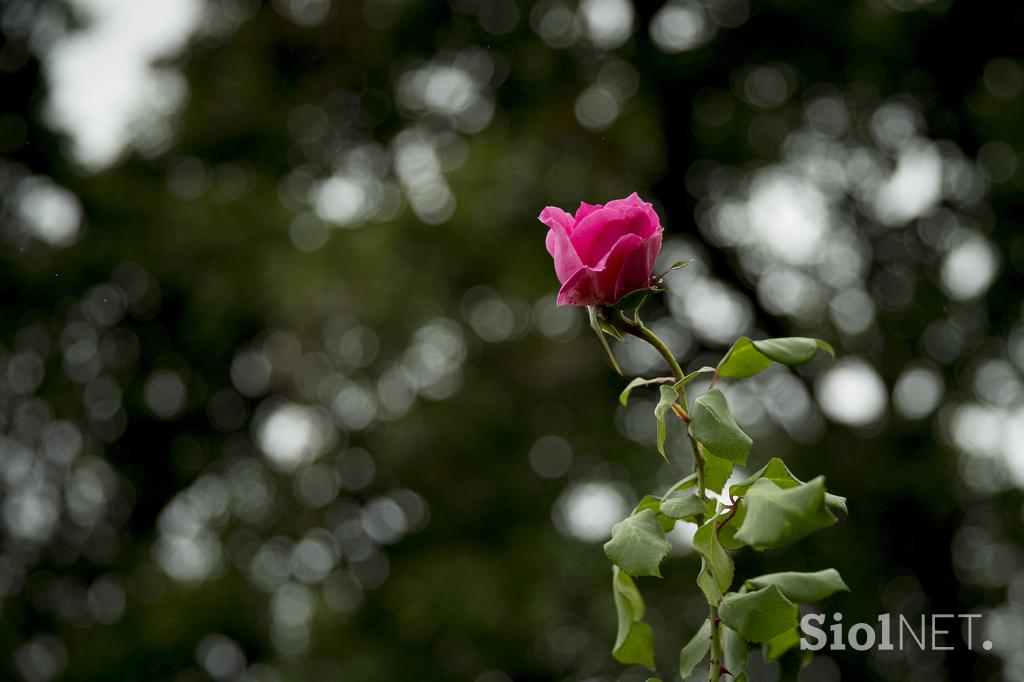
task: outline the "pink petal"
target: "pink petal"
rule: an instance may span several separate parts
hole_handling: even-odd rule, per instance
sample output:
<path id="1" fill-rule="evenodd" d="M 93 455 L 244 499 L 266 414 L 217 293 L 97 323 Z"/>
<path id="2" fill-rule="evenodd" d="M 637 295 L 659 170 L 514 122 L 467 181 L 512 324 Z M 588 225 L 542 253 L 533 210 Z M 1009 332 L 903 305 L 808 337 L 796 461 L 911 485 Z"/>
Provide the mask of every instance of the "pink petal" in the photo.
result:
<path id="1" fill-rule="evenodd" d="M 606 208 L 617 208 L 623 210 L 639 210 L 648 216 L 651 225 L 660 227 L 660 220 L 651 203 L 643 201 L 635 191 L 626 198 L 611 201 L 606 204 Z"/>
<path id="2" fill-rule="evenodd" d="M 626 234 L 621 237 L 593 269 L 598 273 L 598 279 L 604 303 L 614 303 L 618 298 L 615 292 L 616 284 L 620 271 L 629 255 L 641 245 L 642 239 L 634 234 Z"/>
<path id="3" fill-rule="evenodd" d="M 543 209 L 538 218 L 542 223 L 553 229 L 562 229 L 567 235 L 571 234 L 575 221 L 573 217 L 562 209 L 552 206 L 548 206 Z"/>
<path id="4" fill-rule="evenodd" d="M 642 239 L 650 237 L 657 229 L 657 224 L 651 225 L 647 215 L 635 209 L 625 210 L 606 207 L 590 214 L 578 223 L 572 234 L 571 240 L 583 264 L 594 266 L 606 255 L 615 243 L 625 235 L 634 234 Z"/>
<path id="5" fill-rule="evenodd" d="M 595 211 L 605 207 L 600 204 L 589 204 L 585 202 L 581 202 L 579 207 L 576 212 L 575 219 L 577 223 Z"/>
<path id="6" fill-rule="evenodd" d="M 615 301 L 632 292 L 649 287 L 651 275 L 662 244 L 662 234 L 660 230 L 651 237 L 635 247 L 628 255 L 623 262 L 616 281 L 614 293 Z"/>
<path id="7" fill-rule="evenodd" d="M 627 197 L 610 201 L 606 205 L 606 207 L 613 208 L 638 208 L 651 205 L 648 203 L 643 201 L 635 191 Z"/>
<path id="8" fill-rule="evenodd" d="M 567 305 L 580 307 L 590 305 L 599 305 L 602 301 L 597 274 L 592 269 L 584 266 L 566 280 L 559 291 L 556 302 L 559 307 Z"/>
<path id="9" fill-rule="evenodd" d="M 553 259 L 556 275 L 559 281 L 564 283 L 567 279 L 580 269 L 583 265 L 573 246 L 567 233 L 559 227 L 549 229 L 546 238 L 546 248 Z"/>
<path id="10" fill-rule="evenodd" d="M 596 266 L 583 266 L 564 281 L 558 295 L 557 304 L 578 306 L 611 304 L 616 301 L 615 288 L 619 270 L 628 256 L 641 245 L 641 240 L 638 236 L 630 234 L 622 237 Z"/>

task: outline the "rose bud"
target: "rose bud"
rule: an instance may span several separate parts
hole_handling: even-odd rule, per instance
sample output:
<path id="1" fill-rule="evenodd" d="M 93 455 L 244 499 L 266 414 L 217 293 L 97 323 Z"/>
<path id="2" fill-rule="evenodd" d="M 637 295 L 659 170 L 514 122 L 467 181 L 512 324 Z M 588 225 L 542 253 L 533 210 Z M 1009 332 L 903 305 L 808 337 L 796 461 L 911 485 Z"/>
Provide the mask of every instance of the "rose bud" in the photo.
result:
<path id="1" fill-rule="evenodd" d="M 643 202 L 634 191 L 628 198 L 610 201 L 604 206 L 581 203 L 574 217 L 557 207 L 548 206 L 540 213 L 539 220 L 549 228 L 545 244 L 553 259 L 556 275 L 562 285 L 557 298 L 557 304 L 582 307 L 614 304 L 626 295 L 636 290 L 650 288 L 652 271 L 661 247 L 663 230 L 658 216 L 650 203 Z"/>

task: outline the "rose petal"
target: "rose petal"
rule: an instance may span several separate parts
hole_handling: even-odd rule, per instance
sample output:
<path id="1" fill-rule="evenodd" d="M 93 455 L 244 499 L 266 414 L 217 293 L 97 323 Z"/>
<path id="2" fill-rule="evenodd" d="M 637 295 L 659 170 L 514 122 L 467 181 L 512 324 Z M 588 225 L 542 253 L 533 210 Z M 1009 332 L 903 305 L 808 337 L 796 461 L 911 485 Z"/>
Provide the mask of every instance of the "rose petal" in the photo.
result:
<path id="1" fill-rule="evenodd" d="M 607 203 L 605 207 L 612 208 L 639 208 L 645 205 L 651 205 L 643 201 L 635 191 L 625 198 L 612 200 Z"/>
<path id="2" fill-rule="evenodd" d="M 625 210 L 605 207 L 590 214 L 577 224 L 571 236 L 572 243 L 583 264 L 595 266 L 620 238 L 631 233 L 643 239 L 652 236 L 658 225 L 651 225 L 648 216 L 644 213 L 635 209 Z"/>
<path id="3" fill-rule="evenodd" d="M 557 227 L 548 231 L 546 238 L 546 248 L 553 259 L 556 275 L 559 281 L 564 283 L 570 276 L 580 269 L 583 265 L 573 246 L 567 233 Z"/>
<path id="4" fill-rule="evenodd" d="M 614 292 L 615 299 L 618 300 L 631 292 L 649 287 L 651 275 L 662 244 L 662 232 L 658 231 L 653 236 L 636 246 L 623 262 L 616 281 Z"/>
<path id="5" fill-rule="evenodd" d="M 584 266 L 566 280 L 560 289 L 556 301 L 557 306 L 563 306 L 567 305 L 580 307 L 590 305 L 599 305 L 602 301 L 602 295 L 600 291 L 597 275 L 591 268 Z"/>
<path id="6" fill-rule="evenodd" d="M 596 266 L 592 267 L 584 265 L 565 280 L 557 298 L 557 304 L 578 306 L 610 304 L 616 302 L 615 288 L 619 270 L 628 256 L 641 245 L 641 240 L 637 235 L 629 234 L 622 237 Z"/>
<path id="7" fill-rule="evenodd" d="M 623 210 L 638 210 L 644 213 L 648 217 L 650 224 L 656 228 L 660 227 L 660 220 L 651 203 L 643 201 L 634 191 L 631 195 L 623 199 L 609 201 L 605 208 L 617 208 Z"/>
<path id="8" fill-rule="evenodd" d="M 585 202 L 581 202 L 579 207 L 576 212 L 575 216 L 576 224 L 584 218 L 599 209 L 604 208 L 604 206 L 600 204 L 589 204 Z"/>
<path id="9" fill-rule="evenodd" d="M 597 274 L 603 303 L 612 303 L 619 299 L 615 292 L 619 273 L 629 255 L 642 243 L 642 239 L 633 233 L 622 236 L 612 247 L 597 265 L 593 269 Z"/>
<path id="10" fill-rule="evenodd" d="M 538 218 L 542 223 L 553 229 L 561 229 L 567 235 L 571 234 L 575 221 L 573 217 L 562 209 L 552 206 L 548 206 L 543 209 Z"/>

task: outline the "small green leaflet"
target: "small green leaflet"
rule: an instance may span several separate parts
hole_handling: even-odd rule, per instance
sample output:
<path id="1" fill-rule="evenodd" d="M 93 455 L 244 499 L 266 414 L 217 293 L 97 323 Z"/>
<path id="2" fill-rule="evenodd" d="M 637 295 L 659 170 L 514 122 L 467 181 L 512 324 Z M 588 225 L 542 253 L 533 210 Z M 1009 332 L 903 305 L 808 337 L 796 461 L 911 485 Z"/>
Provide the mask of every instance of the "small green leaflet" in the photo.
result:
<path id="1" fill-rule="evenodd" d="M 763 656 L 766 660 L 776 660 L 789 650 L 798 644 L 800 640 L 800 633 L 798 628 L 793 628 L 785 631 L 764 643 L 762 648 Z"/>
<path id="2" fill-rule="evenodd" d="M 830 568 L 821 571 L 805 573 L 801 572 L 783 572 L 763 575 L 749 580 L 745 583 L 749 588 L 759 589 L 773 584 L 790 600 L 796 602 L 809 602 L 821 600 L 839 591 L 850 591 L 837 570 Z"/>
<path id="3" fill-rule="evenodd" d="M 704 659 L 710 649 L 711 626 L 709 620 L 705 619 L 701 627 L 687 643 L 681 648 L 679 661 L 680 671 L 680 677 L 687 678 Z"/>
<path id="4" fill-rule="evenodd" d="M 652 278 L 654 282 L 659 282 L 669 273 L 687 266 L 688 265 L 693 262 L 693 259 L 682 259 L 674 263 L 663 272 Z"/>
<path id="5" fill-rule="evenodd" d="M 749 653 L 747 643 L 736 631 L 731 628 L 723 626 L 724 633 L 723 640 L 723 661 L 725 668 L 731 672 L 734 677 L 743 673 L 746 668 Z"/>
<path id="6" fill-rule="evenodd" d="M 665 418 L 679 398 L 679 392 L 672 386 L 662 385 L 660 388 L 660 399 L 655 407 L 654 411 L 657 421 L 657 444 L 658 450 L 667 463 L 668 459 L 665 450 L 665 444 L 667 437 L 667 430 Z"/>
<path id="7" fill-rule="evenodd" d="M 678 387 L 687 385 L 695 379 L 702 375 L 716 372 L 715 368 L 705 366 L 686 375 L 675 385 Z"/>
<path id="8" fill-rule="evenodd" d="M 743 546 L 742 542 L 735 539 L 735 535 L 741 526 L 746 516 L 746 506 L 743 500 L 739 498 L 735 512 L 724 511 L 720 517 L 724 522 L 720 519 L 719 523 L 722 524 L 718 531 L 718 538 L 723 547 L 728 550 L 736 550 Z"/>
<path id="9" fill-rule="evenodd" d="M 697 494 L 693 493 L 683 496 L 670 498 L 661 502 L 660 511 L 665 515 L 673 519 L 684 520 L 688 521 L 698 515 L 707 515 L 714 512 L 714 500 L 702 500 Z"/>
<path id="10" fill-rule="evenodd" d="M 662 499 L 652 495 L 645 495 L 632 512 L 634 514 L 645 509 L 651 509 L 656 513 L 660 525 L 663 531 L 667 533 L 673 529 L 676 523 L 676 519 L 667 515 L 662 512 Z"/>
<path id="11" fill-rule="evenodd" d="M 720 544 L 716 531 L 717 518 L 713 518 L 698 529 L 693 537 L 693 547 L 703 559 L 702 570 L 698 577 L 698 584 L 710 605 L 717 605 L 732 583 L 734 568 L 733 560 Z"/>
<path id="12" fill-rule="evenodd" d="M 794 542 L 817 530 L 833 525 L 837 518 L 829 511 L 825 503 L 824 477 L 818 477 L 809 482 L 785 490 L 766 478 L 759 480 L 747 491 L 744 499 L 747 509 L 746 518 L 735 535 L 736 539 L 756 549 L 776 547 Z"/>
<path id="13" fill-rule="evenodd" d="M 756 375 L 768 368 L 773 361 L 782 364 L 792 366 L 805 364 L 813 358 L 819 349 L 826 351 L 834 358 L 834 351 L 830 345 L 822 340 L 803 337 L 793 337 L 769 339 L 753 341 L 747 337 L 739 337 L 718 365 L 719 375 L 729 378 L 743 378 Z"/>
<path id="14" fill-rule="evenodd" d="M 786 631 L 797 627 L 798 608 L 785 597 L 776 586 L 772 585 L 767 588 L 744 594 L 730 593 L 723 598 L 719 610 L 719 614 L 723 621 L 748 641 L 757 643 L 766 642 Z"/>
<path id="15" fill-rule="evenodd" d="M 785 338 L 758 340 L 752 342 L 754 348 L 766 357 L 781 364 L 793 366 L 805 364 L 813 358 L 818 348 L 816 340 L 811 338 L 792 337 Z"/>
<path id="16" fill-rule="evenodd" d="M 715 606 L 719 604 L 722 596 L 722 592 L 716 580 L 712 574 L 712 570 L 706 560 L 702 559 L 700 572 L 697 578 L 696 583 L 709 605 Z"/>
<path id="17" fill-rule="evenodd" d="M 602 328 L 598 316 L 598 309 L 594 306 L 587 306 L 588 315 L 591 328 L 598 337 L 601 344 L 607 354 L 611 364 L 617 373 L 622 377 L 623 373 L 605 337 L 605 333 Z"/>
<path id="18" fill-rule="evenodd" d="M 710 453 L 701 445 L 699 445 L 705 460 L 705 488 L 720 494 L 733 471 L 734 465 L 732 461 L 715 456 Z"/>
<path id="19" fill-rule="evenodd" d="M 650 669 L 654 670 L 654 653 L 653 634 L 649 625 L 643 622 L 644 604 L 642 597 L 632 578 L 623 572 L 617 567 L 613 567 L 613 595 L 617 613 L 618 627 L 616 640 L 613 649 L 613 656 L 620 662 L 627 665 L 635 664 L 645 666 Z"/>
<path id="20" fill-rule="evenodd" d="M 625 342 L 625 338 L 620 331 L 604 318 L 598 317 L 597 320 L 598 325 L 604 333 L 612 337 L 621 342 Z"/>
<path id="21" fill-rule="evenodd" d="M 802 482 L 793 475 L 783 461 L 778 458 L 771 458 L 767 464 L 744 480 L 730 487 L 730 495 L 735 496 L 743 496 L 758 480 L 765 479 L 771 481 L 781 488 L 790 488 L 798 485 Z"/>
<path id="22" fill-rule="evenodd" d="M 720 376 L 728 378 L 743 378 L 753 376 L 765 370 L 771 365 L 772 361 L 755 348 L 750 338 L 744 336 L 737 339 L 729 350 L 719 363 L 717 367 Z"/>
<path id="23" fill-rule="evenodd" d="M 825 499 L 826 505 L 833 509 L 838 509 L 847 514 L 848 514 L 847 501 L 845 497 L 826 492 Z"/>
<path id="24" fill-rule="evenodd" d="M 730 461 L 734 463 L 744 464 L 751 448 L 752 440 L 738 426 L 732 416 L 724 395 L 717 389 L 703 394 L 694 401 L 689 430 L 692 437 L 703 445 L 710 454 Z"/>
<path id="25" fill-rule="evenodd" d="M 632 391 L 636 388 L 653 384 L 659 384 L 670 383 L 675 380 L 670 377 L 662 377 L 650 379 L 646 379 L 641 377 L 638 377 L 631 380 L 624 390 L 620 393 L 619 400 L 621 405 L 625 406 L 627 403 Z"/>
<path id="26" fill-rule="evenodd" d="M 660 525 L 655 511 L 651 509 L 643 509 L 613 526 L 611 539 L 604 545 L 605 553 L 614 564 L 633 577 L 648 576 L 662 577 L 659 570 L 660 563 L 671 550 L 671 545 L 665 538 L 665 534 Z"/>
<path id="27" fill-rule="evenodd" d="M 730 487 L 730 494 L 735 497 L 744 495 L 753 484 L 759 480 L 766 479 L 785 489 L 795 487 L 803 483 L 800 479 L 793 475 L 781 459 L 773 457 L 766 465 L 743 481 Z M 847 513 L 846 498 L 826 492 L 825 499 L 827 506 Z"/>
<path id="28" fill-rule="evenodd" d="M 691 473 L 681 479 L 671 486 L 661 499 L 664 503 L 673 493 L 691 488 L 696 487 L 697 483 L 697 477 L 696 473 Z"/>
<path id="29" fill-rule="evenodd" d="M 639 322 L 639 309 L 645 302 L 649 294 L 657 289 L 650 287 L 646 287 L 629 292 L 625 294 L 617 301 L 613 305 L 614 310 L 624 315 L 630 311 L 635 322 Z"/>

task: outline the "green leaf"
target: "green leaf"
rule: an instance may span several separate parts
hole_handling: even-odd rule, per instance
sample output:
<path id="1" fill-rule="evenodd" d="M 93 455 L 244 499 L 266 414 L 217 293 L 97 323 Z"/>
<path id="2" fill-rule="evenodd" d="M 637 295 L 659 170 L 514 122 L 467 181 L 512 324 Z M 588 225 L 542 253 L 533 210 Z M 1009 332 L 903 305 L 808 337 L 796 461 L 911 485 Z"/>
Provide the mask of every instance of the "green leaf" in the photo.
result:
<path id="1" fill-rule="evenodd" d="M 758 480 L 744 496 L 747 511 L 744 521 L 736 535 L 736 539 L 756 549 L 776 547 L 794 542 L 817 530 L 833 525 L 837 518 L 829 511 L 825 503 L 824 477 L 817 477 L 811 481 L 788 489 L 782 488 L 770 480 L 764 479 Z"/>
<path id="2" fill-rule="evenodd" d="M 704 500 L 694 493 L 683 496 L 670 498 L 661 502 L 660 509 L 663 514 L 673 519 L 685 520 L 689 521 L 697 515 L 708 515 L 714 512 L 715 504 L 714 500 Z"/>
<path id="3" fill-rule="evenodd" d="M 756 375 L 768 368 L 773 361 L 786 365 L 792 366 L 805 364 L 813 359 L 818 349 L 826 351 L 834 358 L 834 351 L 828 343 L 818 339 L 803 337 L 792 337 L 768 339 L 753 341 L 746 337 L 739 337 L 718 365 L 719 375 L 728 378 L 743 378 Z"/>
<path id="4" fill-rule="evenodd" d="M 649 625 L 643 621 L 633 622 L 622 641 L 613 648 L 613 655 L 616 660 L 626 665 L 641 665 L 649 669 L 654 670 L 654 658 L 653 654 L 654 646 L 653 633 Z"/>
<path id="5" fill-rule="evenodd" d="M 721 602 L 722 592 L 710 569 L 707 561 L 702 559 L 701 566 L 701 570 L 698 575 L 696 583 L 708 603 L 713 606 L 717 606 Z"/>
<path id="6" fill-rule="evenodd" d="M 598 325 L 604 333 L 620 341 L 625 342 L 625 338 L 620 331 L 605 319 L 599 317 L 597 320 Z"/>
<path id="7" fill-rule="evenodd" d="M 716 524 L 720 520 L 716 517 L 707 522 L 696 531 L 693 540 L 693 547 L 703 559 L 702 568 L 697 581 L 709 604 L 717 605 L 721 599 L 722 595 L 728 590 L 733 580 L 734 566 L 732 559 L 719 542 L 716 530 Z"/>
<path id="8" fill-rule="evenodd" d="M 665 538 L 665 534 L 658 521 L 656 513 L 651 509 L 645 509 L 630 516 L 613 526 L 611 539 L 603 546 L 606 554 L 611 561 L 631 576 L 653 576 L 660 577 L 659 564 L 671 550 L 671 545 Z"/>
<path id="9" fill-rule="evenodd" d="M 613 649 L 613 655 L 620 663 L 642 665 L 654 670 L 654 657 L 653 634 L 650 627 L 641 620 L 644 613 L 644 601 L 632 578 L 617 567 L 613 567 L 613 595 L 618 618 L 618 627 L 616 640 Z"/>
<path id="10" fill-rule="evenodd" d="M 697 477 L 696 473 L 691 473 L 681 479 L 671 486 L 661 499 L 663 503 L 674 493 L 683 490 L 696 487 L 697 483 Z"/>
<path id="11" fill-rule="evenodd" d="M 676 389 L 672 386 L 662 385 L 660 388 L 660 399 L 655 407 L 654 412 L 657 419 L 657 443 L 658 451 L 667 462 L 668 460 L 664 447 L 667 437 L 667 431 L 665 419 L 666 415 L 672 410 L 672 406 L 677 402 L 679 395 Z"/>
<path id="12" fill-rule="evenodd" d="M 650 292 L 658 290 L 651 287 L 644 287 L 625 294 L 617 301 L 613 305 L 614 310 L 618 311 L 624 314 L 632 311 L 634 319 L 638 319 L 638 310 L 645 302 Z"/>
<path id="13" fill-rule="evenodd" d="M 718 531 L 718 535 L 719 541 L 726 550 L 734 550 L 743 546 L 743 542 L 736 540 L 735 535 L 741 527 L 746 515 L 746 506 L 741 498 L 737 503 L 737 507 L 734 514 L 726 510 L 722 515 L 727 519 Z"/>
<path id="14" fill-rule="evenodd" d="M 702 451 L 705 461 L 705 488 L 720 494 L 732 473 L 734 466 L 733 462 L 729 460 L 714 456 L 701 446 Z"/>
<path id="15" fill-rule="evenodd" d="M 776 660 L 799 643 L 800 639 L 800 633 L 798 628 L 793 628 L 785 631 L 764 643 L 762 648 L 763 656 L 766 660 Z"/>
<path id="16" fill-rule="evenodd" d="M 757 340 L 752 342 L 755 348 L 768 358 L 781 364 L 792 366 L 805 364 L 811 360 L 819 349 L 815 339 L 802 337 L 780 338 Z"/>
<path id="17" fill-rule="evenodd" d="M 771 481 L 782 488 L 793 488 L 803 483 L 786 466 L 781 459 L 772 458 L 766 465 L 743 481 L 730 487 L 730 495 L 735 496 L 742 496 L 757 481 L 763 478 Z M 846 498 L 826 492 L 825 500 L 828 507 L 848 513 Z"/>
<path id="18" fill-rule="evenodd" d="M 737 339 L 730 349 L 718 364 L 717 369 L 720 376 L 728 378 L 743 378 L 753 376 L 765 370 L 771 365 L 772 361 L 757 349 L 749 338 L 744 336 Z"/>
<path id="19" fill-rule="evenodd" d="M 686 375 L 676 384 L 677 388 L 684 386 L 700 376 L 705 374 L 714 373 L 716 368 L 705 366 Z"/>
<path id="20" fill-rule="evenodd" d="M 718 390 L 711 390 L 694 400 L 689 431 L 693 438 L 704 445 L 705 449 L 713 455 L 735 463 L 744 464 L 751 448 L 752 442 L 749 436 L 740 429 L 731 415 L 725 396 Z"/>
<path id="21" fill-rule="evenodd" d="M 722 620 L 746 640 L 759 643 L 768 641 L 780 634 L 797 626 L 798 608 L 786 598 L 776 586 L 772 585 L 764 589 L 744 594 L 730 593 L 723 598 L 718 612 Z"/>
<path id="22" fill-rule="evenodd" d="M 701 627 L 687 643 L 681 648 L 679 664 L 681 677 L 685 678 L 689 676 L 704 659 L 707 655 L 710 649 L 711 628 L 709 619 L 705 619 Z"/>
<path id="23" fill-rule="evenodd" d="M 638 377 L 631 380 L 624 390 L 620 393 L 619 400 L 624 407 L 627 403 L 632 391 L 636 388 L 653 384 L 662 384 L 674 381 L 669 377 L 662 377 L 650 379 L 646 379 L 641 377 Z"/>
<path id="24" fill-rule="evenodd" d="M 849 591 L 848 587 L 843 580 L 837 570 L 831 568 L 820 571 L 806 573 L 800 572 L 783 572 L 763 575 L 747 580 L 746 585 L 757 589 L 775 585 L 790 600 L 796 602 L 809 602 L 821 600 L 839 591 Z"/>
<path id="25" fill-rule="evenodd" d="M 747 643 L 736 631 L 731 628 L 723 626 L 723 663 L 726 669 L 730 671 L 734 677 L 738 676 L 744 672 L 746 668 L 749 653 Z"/>
<path id="26" fill-rule="evenodd" d="M 597 336 L 609 359 L 611 364 L 620 377 L 623 373 L 605 337 L 605 334 L 599 323 L 598 310 L 595 306 L 587 306 L 589 321 L 591 327 Z"/>
<path id="27" fill-rule="evenodd" d="M 692 263 L 694 259 L 682 259 L 674 263 L 663 272 L 657 275 L 652 279 L 656 282 L 658 282 L 671 272 L 682 268 Z"/>
<path id="28" fill-rule="evenodd" d="M 661 498 L 651 495 L 645 495 L 632 512 L 634 514 L 645 509 L 651 509 L 656 513 L 660 525 L 663 531 L 667 533 L 673 529 L 677 520 L 663 513 Z"/>
<path id="29" fill-rule="evenodd" d="M 847 501 L 845 497 L 826 492 L 825 500 L 827 506 L 833 509 L 838 509 L 847 514 L 848 514 Z"/>
<path id="30" fill-rule="evenodd" d="M 730 487 L 730 496 L 742 496 L 759 480 L 766 479 L 774 483 L 781 488 L 789 488 L 799 486 L 801 481 L 795 477 L 780 458 L 771 458 L 767 464 L 744 480 Z"/>

